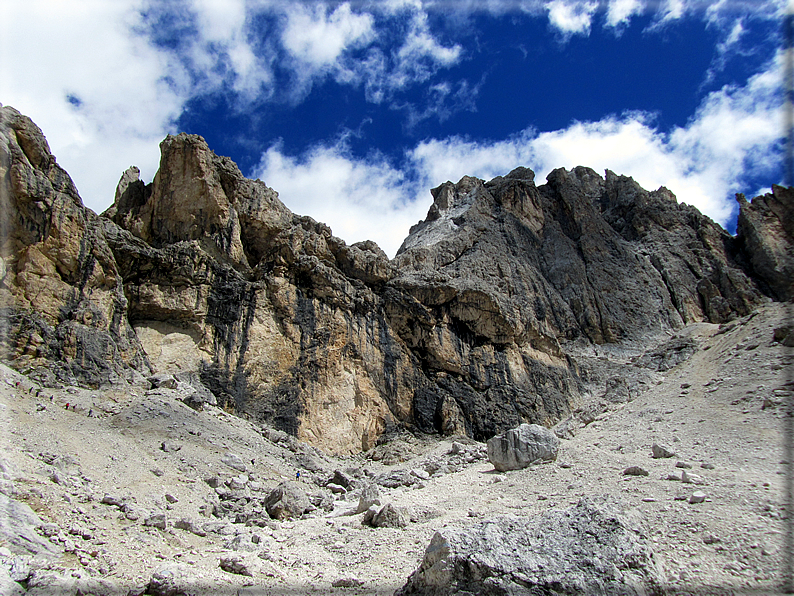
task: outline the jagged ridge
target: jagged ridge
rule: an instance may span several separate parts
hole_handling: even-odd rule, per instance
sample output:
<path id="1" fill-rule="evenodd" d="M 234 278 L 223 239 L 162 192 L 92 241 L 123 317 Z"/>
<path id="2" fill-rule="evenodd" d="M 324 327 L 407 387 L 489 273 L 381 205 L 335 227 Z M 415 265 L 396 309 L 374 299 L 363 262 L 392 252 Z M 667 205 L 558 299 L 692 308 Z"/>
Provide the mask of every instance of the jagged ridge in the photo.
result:
<path id="1" fill-rule="evenodd" d="M 291 213 L 265 183 L 245 179 L 230 159 L 214 155 L 201 137 L 182 134 L 164 139 L 160 169 L 151 185 L 142 184 L 134 167 L 123 174 L 113 206 L 100 217 L 84 207 L 68 175 L 56 163 L 39 128 L 11 108 L 3 107 L 0 119 L 3 207 L 13 225 L 3 231 L 4 358 L 19 369 L 32 370 L 56 383 L 60 376 L 86 383 L 139 382 L 152 372 L 196 371 L 226 409 L 270 423 L 337 454 L 371 448 L 383 433 L 396 426 L 447 434 L 464 433 L 481 440 L 524 421 L 549 425 L 566 416 L 588 389 L 589 376 L 573 355 L 589 344 L 639 349 L 692 321 L 722 322 L 747 313 L 767 299 L 791 300 L 792 231 L 783 224 L 792 204 L 792 190 L 774 186 L 773 193 L 749 203 L 742 198 L 739 231 L 734 238 L 694 208 L 678 203 L 667 188 L 648 193 L 631 179 L 606 172 L 606 179 L 586 167 L 551 172 L 545 185 L 535 186 L 533 173 L 524 167 L 488 182 L 469 177 L 436 188 L 427 218 L 415 226 L 392 262 L 372 241 L 348 246 L 325 225 Z"/>

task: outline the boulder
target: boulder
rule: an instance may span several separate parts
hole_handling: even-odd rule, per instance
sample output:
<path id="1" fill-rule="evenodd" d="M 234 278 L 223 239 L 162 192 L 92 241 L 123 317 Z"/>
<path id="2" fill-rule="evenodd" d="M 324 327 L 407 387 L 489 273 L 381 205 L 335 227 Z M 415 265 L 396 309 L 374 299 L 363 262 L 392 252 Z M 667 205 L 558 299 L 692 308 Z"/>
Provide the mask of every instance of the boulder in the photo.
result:
<path id="1" fill-rule="evenodd" d="M 461 529 L 444 529 L 436 532 L 427 548 L 421 564 L 395 596 L 443 596 L 457 594 L 529 595 L 540 594 L 588 594 L 638 596 L 652 592 L 661 579 L 653 551 L 635 514 L 627 513 L 619 503 L 605 498 L 582 499 L 576 506 L 563 510 L 552 510 L 534 518 L 501 516 Z"/>
<path id="2" fill-rule="evenodd" d="M 9 548 L 12 553 L 20 555 L 28 555 L 48 557 L 54 557 L 61 553 L 61 549 L 37 533 L 36 529 L 45 523 L 39 517 L 28 505 L 10 498 L 0 492 L 0 541 Z"/>
<path id="3" fill-rule="evenodd" d="M 542 461 L 552 461 L 556 459 L 559 447 L 559 440 L 553 432 L 543 427 L 533 424 L 523 424 L 518 427 L 496 436 L 488 440 L 487 445 L 488 458 L 497 470 L 502 471 L 514 470 L 524 468 L 535 462 Z"/>
<path id="4" fill-rule="evenodd" d="M 374 514 L 370 523 L 373 527 L 384 528 L 384 527 L 395 528 L 400 528 L 408 526 L 408 519 L 401 509 L 389 503 L 388 503 Z"/>
<path id="5" fill-rule="evenodd" d="M 372 506 L 381 506 L 380 492 L 376 484 L 369 484 L 362 490 L 356 510 L 356 514 L 365 512 Z"/>
<path id="6" fill-rule="evenodd" d="M 221 458 L 221 462 L 230 467 L 238 471 L 243 472 L 247 472 L 247 467 L 245 463 L 242 459 L 238 454 L 231 453 L 227 453 Z"/>
<path id="7" fill-rule="evenodd" d="M 157 568 L 150 579 L 146 588 L 145 594 L 152 596 L 182 596 L 194 592 L 193 588 L 199 583 L 198 579 L 193 575 L 189 566 L 185 564 L 179 563 L 168 562 Z"/>
<path id="8" fill-rule="evenodd" d="M 301 484 L 294 481 L 288 481 L 282 483 L 268 494 L 264 502 L 267 513 L 273 518 L 280 520 L 299 517 L 312 508 L 312 506 Z"/>

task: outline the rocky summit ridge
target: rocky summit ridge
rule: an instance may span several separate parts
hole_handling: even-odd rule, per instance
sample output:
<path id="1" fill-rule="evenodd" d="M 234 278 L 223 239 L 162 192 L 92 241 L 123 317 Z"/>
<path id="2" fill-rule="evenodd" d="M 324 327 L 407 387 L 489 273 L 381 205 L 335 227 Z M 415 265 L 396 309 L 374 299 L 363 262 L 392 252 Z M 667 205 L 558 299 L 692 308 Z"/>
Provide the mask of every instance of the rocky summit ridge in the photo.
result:
<path id="1" fill-rule="evenodd" d="M 122 175 L 113 205 L 100 216 L 84 206 L 70 176 L 58 165 L 40 129 L 28 118 L 8 106 L 0 108 L 0 208 L 3 213 L 0 297 L 3 361 L 44 385 L 75 384 L 92 387 L 116 384 L 149 387 L 156 375 L 173 374 L 193 388 L 191 404 L 216 403 L 228 411 L 287 432 L 330 453 L 349 454 L 374 448 L 382 436 L 405 429 L 448 436 L 466 435 L 480 441 L 527 421 L 549 427 L 568 417 L 587 397 L 620 384 L 597 356 L 608 353 L 629 360 L 668 340 L 676 331 L 693 322 L 723 323 L 747 315 L 768 301 L 790 301 L 794 296 L 794 189 L 774 186 L 771 193 L 748 201 L 739 194 L 739 220 L 735 237 L 664 188 L 646 192 L 633 179 L 607 171 L 605 177 L 586 167 L 555 170 L 538 186 L 531 170 L 522 167 L 487 182 L 470 176 L 436 187 L 427 217 L 413 227 L 393 260 L 371 241 L 348 245 L 310 217 L 293 214 L 262 181 L 246 179 L 230 158 L 216 156 L 199 135 L 168 136 L 161 144 L 161 165 L 152 183 L 144 184 L 133 166 Z"/>

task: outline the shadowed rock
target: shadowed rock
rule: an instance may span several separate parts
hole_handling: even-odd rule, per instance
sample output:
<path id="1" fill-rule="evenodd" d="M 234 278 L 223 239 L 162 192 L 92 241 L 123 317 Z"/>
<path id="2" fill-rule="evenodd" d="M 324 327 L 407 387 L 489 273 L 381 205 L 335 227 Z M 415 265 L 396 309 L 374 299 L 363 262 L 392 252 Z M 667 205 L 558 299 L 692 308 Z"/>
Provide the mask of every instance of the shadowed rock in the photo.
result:
<path id="1" fill-rule="evenodd" d="M 623 596 L 648 594 L 661 578 L 653 553 L 636 517 L 623 511 L 620 505 L 604 498 L 582 499 L 574 508 L 549 512 L 532 519 L 518 517 L 500 516 L 464 529 L 443 529 L 434 535 L 419 567 L 395 596 L 444 596 L 457 594 L 512 595 L 532 595 L 595 594 Z"/>

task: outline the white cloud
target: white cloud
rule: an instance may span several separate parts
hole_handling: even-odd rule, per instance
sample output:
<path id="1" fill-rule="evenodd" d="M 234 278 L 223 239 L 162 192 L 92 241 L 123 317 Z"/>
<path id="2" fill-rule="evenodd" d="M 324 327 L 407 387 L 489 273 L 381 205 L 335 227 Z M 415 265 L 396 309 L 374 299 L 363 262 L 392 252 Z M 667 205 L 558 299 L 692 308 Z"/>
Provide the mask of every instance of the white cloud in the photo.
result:
<path id="1" fill-rule="evenodd" d="M 635 14 L 641 14 L 645 8 L 641 0 L 610 0 L 607 10 L 606 21 L 606 25 L 610 27 L 616 27 L 627 24 Z"/>
<path id="2" fill-rule="evenodd" d="M 586 2 L 567 0 L 553 0 L 545 5 L 548 11 L 550 24 L 565 35 L 578 34 L 588 35 L 591 27 L 592 18 L 598 7 L 597 2 Z"/>
<path id="3" fill-rule="evenodd" d="M 131 164 L 141 167 L 144 178 L 152 179 L 159 160 L 158 144 L 180 116 L 187 101 L 209 91 L 233 89 L 247 101 L 260 101 L 274 92 L 272 71 L 280 36 L 256 39 L 251 20 L 261 11 L 285 16 L 284 44 L 297 58 L 307 77 L 333 75 L 339 82 L 365 86 L 370 101 L 395 101 L 397 91 L 428 81 L 425 105 L 407 109 L 408 118 L 442 117 L 453 102 L 455 109 L 475 109 L 464 101 L 477 89 L 432 77 L 465 59 L 462 45 L 439 41 L 419 0 L 394 0 L 375 16 L 343 3 L 332 10 L 309 3 L 302 8 L 268 0 L 186 0 L 191 10 L 177 15 L 194 35 L 180 37 L 175 47 L 153 43 L 152 22 L 143 23 L 142 9 L 153 6 L 146 0 L 84 0 L 77 4 L 54 0 L 6 0 L 0 3 L 0 52 L 11 59 L 0 60 L 0 101 L 30 115 L 42 128 L 60 162 L 73 177 L 87 205 L 100 212 L 110 204 L 119 175 Z M 539 133 L 528 129 L 501 141 L 477 142 L 456 137 L 425 140 L 406 152 L 404 174 L 382 157 L 356 161 L 341 143 L 314 147 L 295 159 L 274 146 L 264 154 L 259 174 L 280 193 L 291 209 L 326 222 L 349 243 L 371 237 L 392 255 L 412 224 L 423 217 L 430 203 L 429 187 L 469 174 L 489 179 L 524 164 L 536 170 L 539 184 L 552 167 L 584 165 L 634 176 L 646 188 L 666 187 L 724 224 L 733 207 L 731 193 L 738 190 L 747 168 L 773 173 L 773 151 L 780 124 L 776 92 L 779 80 L 777 65 L 751 79 L 745 87 L 722 89 L 707 96 L 690 123 L 663 136 L 644 115 L 632 114 L 573 124 L 564 129 Z M 587 33 L 597 12 L 597 3 L 556 0 L 544 3 L 516 2 L 517 10 L 533 11 L 544 5 L 549 18 L 564 34 Z M 743 21 L 727 20 L 730 3 L 722 2 L 718 23 L 729 46 L 744 42 Z M 637 12 L 638 2 L 611 0 L 605 22 L 622 23 Z M 694 4 L 671 0 L 660 8 L 670 18 L 692 10 Z M 393 23 L 402 25 L 395 46 L 386 45 L 379 36 Z M 363 47 L 364 58 L 355 62 L 346 50 Z"/>
<path id="4" fill-rule="evenodd" d="M 477 144 L 456 139 L 424 142 L 414 152 L 414 158 L 434 185 L 446 179 L 456 180 L 465 174 L 486 178 L 505 173 L 519 165 L 527 165 L 536 171 L 538 184 L 553 168 L 585 165 L 602 172 L 607 169 L 633 177 L 649 191 L 663 185 L 674 192 L 680 201 L 693 205 L 725 226 L 736 208 L 731 194 L 744 190 L 740 185 L 747 168 L 774 176 L 779 158 L 775 148 L 780 132 L 781 112 L 777 94 L 779 69 L 777 61 L 740 88 L 726 87 L 709 95 L 686 126 L 674 129 L 669 135 L 661 135 L 644 114 L 628 114 L 620 118 L 610 117 L 597 122 L 575 123 L 565 129 L 537 134 L 528 131 L 512 139 L 489 144 Z"/>
<path id="5" fill-rule="evenodd" d="M 364 59 L 340 65 L 339 79 L 363 84 L 369 101 L 377 103 L 390 99 L 394 93 L 420 83 L 426 82 L 441 69 L 451 67 L 462 59 L 463 51 L 461 46 L 457 44 L 446 46 L 438 42 L 430 30 L 427 13 L 421 10 L 417 10 L 409 3 L 400 3 L 389 7 L 392 26 L 397 28 L 404 27 L 405 33 L 400 45 L 395 51 L 374 46 Z"/>
<path id="6" fill-rule="evenodd" d="M 5 58 L 0 63 L 0 100 L 28 115 L 43 129 L 54 153 L 73 178 L 86 204 L 96 210 L 102 210 L 112 201 L 115 186 L 122 172 L 133 163 L 139 165 L 145 175 L 152 177 L 159 161 L 158 144 L 181 111 L 185 96 L 184 75 L 180 67 L 132 32 L 130 26 L 136 24 L 141 3 L 135 0 L 110 2 L 89 0 L 76 4 L 54 0 L 5 0 L 0 7 L 2 54 Z M 167 85 L 162 78 L 167 71 L 173 80 Z"/>
<path id="7" fill-rule="evenodd" d="M 392 257 L 412 224 L 423 218 L 432 201 L 427 190 L 448 180 L 455 181 L 468 174 L 488 180 L 523 164 L 536 171 L 536 183 L 541 185 L 552 168 L 585 165 L 603 174 L 606 169 L 630 176 L 649 191 L 664 185 L 675 193 L 679 201 L 691 204 L 726 227 L 735 210 L 734 192 L 757 190 L 742 187 L 744 173 L 776 175 L 777 146 L 780 118 L 779 99 L 776 94 L 778 63 L 752 78 L 744 88 L 726 87 L 709 95 L 688 124 L 665 135 L 654 128 L 652 118 L 639 112 L 592 122 L 576 122 L 564 129 L 539 133 L 529 129 L 509 139 L 493 142 L 477 142 L 455 137 L 423 141 L 406 154 L 405 176 L 383 159 L 356 160 L 347 155 L 343 146 L 318 147 L 299 159 L 284 156 L 277 146 L 264 155 L 258 175 L 279 191 L 289 208 L 330 224 L 335 233 L 350 243 L 367 238 L 375 241 Z"/>
<path id="8" fill-rule="evenodd" d="M 430 204 L 416 199 L 421 185 L 407 180 L 402 173 L 381 158 L 376 157 L 366 160 L 357 160 L 349 157 L 343 142 L 332 146 L 317 146 L 300 159 L 285 156 L 278 146 L 271 147 L 264 155 L 255 175 L 277 190 L 282 201 L 294 212 L 307 215 L 330 226 L 334 233 L 349 244 L 365 240 L 375 240 L 390 257 L 395 254 L 411 226 L 424 217 Z M 426 186 L 420 191 L 430 197 Z"/>
<path id="9" fill-rule="evenodd" d="M 296 3 L 287 12 L 287 24 L 282 35 L 283 45 L 293 56 L 317 68 L 325 67 L 334 63 L 346 48 L 368 42 L 372 38 L 373 17 L 368 14 L 354 14 L 347 2 L 329 14 L 326 5 L 309 6 Z"/>

